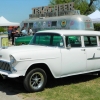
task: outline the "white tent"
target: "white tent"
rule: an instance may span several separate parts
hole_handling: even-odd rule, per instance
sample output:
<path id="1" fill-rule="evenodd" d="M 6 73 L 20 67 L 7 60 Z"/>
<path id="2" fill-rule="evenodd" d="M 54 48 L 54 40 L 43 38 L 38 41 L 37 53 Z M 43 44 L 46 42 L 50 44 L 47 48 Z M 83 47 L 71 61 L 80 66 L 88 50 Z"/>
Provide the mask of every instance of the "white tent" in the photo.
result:
<path id="1" fill-rule="evenodd" d="M 11 22 L 6 19 L 2 16 L 0 18 L 0 26 L 20 26 L 20 23 Z"/>
<path id="2" fill-rule="evenodd" d="M 98 10 L 96 10 L 96 11 L 89 15 L 87 16 L 90 17 L 94 24 L 95 23 L 100 23 L 100 11 Z"/>

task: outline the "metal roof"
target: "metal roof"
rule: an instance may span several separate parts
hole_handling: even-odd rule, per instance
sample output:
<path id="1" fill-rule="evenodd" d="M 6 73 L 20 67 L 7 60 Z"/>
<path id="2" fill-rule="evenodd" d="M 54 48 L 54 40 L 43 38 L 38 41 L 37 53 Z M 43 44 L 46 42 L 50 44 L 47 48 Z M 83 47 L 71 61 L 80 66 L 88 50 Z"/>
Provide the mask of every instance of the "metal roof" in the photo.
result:
<path id="1" fill-rule="evenodd" d="M 81 35 L 91 36 L 89 35 L 96 36 L 100 36 L 100 32 L 98 31 L 94 31 L 80 30 L 68 30 L 60 29 L 62 30 L 55 29 L 57 30 L 46 30 L 36 32 L 38 33 L 52 33 L 50 34 L 57 33 L 63 35 L 80 35 L 83 36 Z"/>
<path id="2" fill-rule="evenodd" d="M 72 19 L 76 18 L 79 19 L 77 18 L 87 19 L 87 17 L 90 21 L 91 20 L 88 16 L 82 15 L 65 15 L 67 16 L 62 16 L 50 17 L 37 18 L 33 18 L 24 20 L 23 22 L 27 22 L 38 21 L 55 21 L 59 19 L 59 20 L 62 19 L 66 19 L 67 18 L 68 19 L 72 18 Z"/>

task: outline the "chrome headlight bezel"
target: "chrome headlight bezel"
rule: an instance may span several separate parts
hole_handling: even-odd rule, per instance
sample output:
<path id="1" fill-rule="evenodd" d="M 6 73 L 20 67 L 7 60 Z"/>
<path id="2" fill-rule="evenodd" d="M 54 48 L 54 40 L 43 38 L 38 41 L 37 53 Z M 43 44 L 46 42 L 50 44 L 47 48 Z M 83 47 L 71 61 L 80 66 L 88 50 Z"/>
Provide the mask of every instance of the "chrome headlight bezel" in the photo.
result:
<path id="1" fill-rule="evenodd" d="M 11 55 L 10 56 L 10 63 L 12 67 L 14 67 L 12 66 L 16 63 L 16 59 Z"/>

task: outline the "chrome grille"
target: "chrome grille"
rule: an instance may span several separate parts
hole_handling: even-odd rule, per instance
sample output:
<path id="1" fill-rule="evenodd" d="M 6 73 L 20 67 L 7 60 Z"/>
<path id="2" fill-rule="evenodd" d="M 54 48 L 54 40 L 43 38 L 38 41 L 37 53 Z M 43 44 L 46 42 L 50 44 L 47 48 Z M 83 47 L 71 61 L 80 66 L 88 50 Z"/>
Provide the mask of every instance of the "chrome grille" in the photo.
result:
<path id="1" fill-rule="evenodd" d="M 8 71 L 10 71 L 10 67 L 9 63 L 1 61 L 0 62 L 0 69 Z"/>

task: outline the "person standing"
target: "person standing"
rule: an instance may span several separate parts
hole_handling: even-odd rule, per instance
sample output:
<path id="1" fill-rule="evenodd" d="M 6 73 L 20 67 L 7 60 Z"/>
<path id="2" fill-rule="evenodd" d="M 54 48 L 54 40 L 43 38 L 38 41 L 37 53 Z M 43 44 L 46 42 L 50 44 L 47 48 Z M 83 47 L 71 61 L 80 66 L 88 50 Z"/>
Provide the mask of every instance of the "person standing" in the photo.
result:
<path id="1" fill-rule="evenodd" d="M 99 38 L 99 47 L 100 45 L 100 36 Z"/>
<path id="2" fill-rule="evenodd" d="M 8 40 L 10 40 L 12 31 L 11 29 L 8 29 Z"/>
<path id="3" fill-rule="evenodd" d="M 25 28 L 22 28 L 21 33 L 23 36 L 27 36 L 28 34 Z"/>
<path id="4" fill-rule="evenodd" d="M 33 31 L 30 27 L 29 30 L 28 34 L 30 35 L 33 35 Z"/>
<path id="5" fill-rule="evenodd" d="M 13 27 L 11 35 L 12 37 L 12 45 L 14 45 L 14 36 L 16 33 L 15 27 L 14 29 Z"/>

